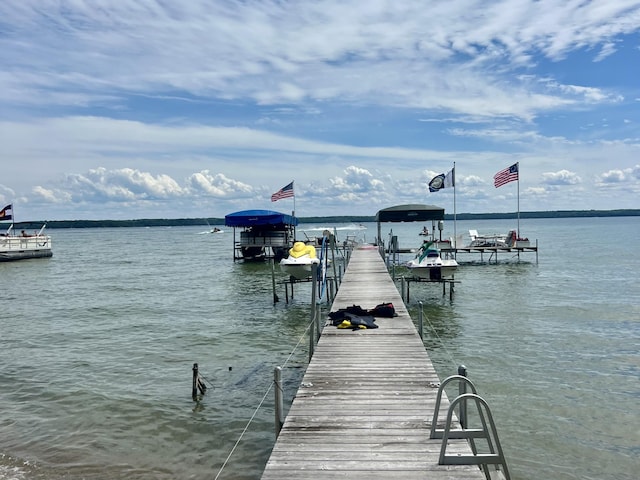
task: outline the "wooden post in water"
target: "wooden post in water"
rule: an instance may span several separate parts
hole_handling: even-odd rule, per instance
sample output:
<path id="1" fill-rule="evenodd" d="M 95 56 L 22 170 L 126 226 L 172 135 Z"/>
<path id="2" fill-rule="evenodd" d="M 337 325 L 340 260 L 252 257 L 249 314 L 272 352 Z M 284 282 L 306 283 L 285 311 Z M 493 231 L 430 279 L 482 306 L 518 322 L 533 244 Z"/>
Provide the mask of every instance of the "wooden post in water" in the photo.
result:
<path id="1" fill-rule="evenodd" d="M 203 396 L 206 391 L 207 387 L 202 381 L 199 376 L 198 364 L 194 362 L 192 370 L 193 371 L 192 382 L 192 397 L 195 402 L 197 398 L 198 389 Z"/>
<path id="2" fill-rule="evenodd" d="M 311 276 L 312 282 L 312 292 L 311 297 L 312 295 L 311 301 L 312 311 L 316 310 L 315 309 L 316 301 L 316 296 L 318 277 L 318 265 L 314 263 L 315 264 L 312 264 Z"/>
<path id="3" fill-rule="evenodd" d="M 419 335 L 422 340 L 424 340 L 423 333 L 423 305 L 422 301 L 418 301 L 419 307 Z"/>
<path id="4" fill-rule="evenodd" d="M 192 370 L 193 374 L 192 379 L 192 396 L 193 400 L 196 400 L 197 396 L 197 386 L 198 368 L 198 364 L 194 362 Z"/>
<path id="5" fill-rule="evenodd" d="M 309 361 L 310 363 L 313 356 L 315 343 L 315 334 L 316 314 L 316 310 L 315 305 L 312 311 L 312 316 L 311 320 L 309 324 Z"/>
<path id="6" fill-rule="evenodd" d="M 466 429 L 467 421 L 467 402 L 461 402 L 460 405 L 459 417 L 461 427 Z M 459 395 L 464 395 L 467 391 L 467 383 L 464 381 L 459 381 Z M 466 377 L 467 375 L 467 371 L 466 366 L 460 365 L 458 368 L 458 375 Z"/>
<path id="7" fill-rule="evenodd" d="M 276 290 L 275 271 L 275 260 L 273 257 L 271 260 L 272 286 L 273 292 L 273 300 L 274 306 L 279 300 Z M 285 283 L 285 289 L 287 288 Z"/>
<path id="8" fill-rule="evenodd" d="M 278 366 L 274 369 L 275 413 L 275 426 L 276 436 L 277 438 L 283 426 L 284 420 L 284 416 L 282 380 L 282 367 Z"/>

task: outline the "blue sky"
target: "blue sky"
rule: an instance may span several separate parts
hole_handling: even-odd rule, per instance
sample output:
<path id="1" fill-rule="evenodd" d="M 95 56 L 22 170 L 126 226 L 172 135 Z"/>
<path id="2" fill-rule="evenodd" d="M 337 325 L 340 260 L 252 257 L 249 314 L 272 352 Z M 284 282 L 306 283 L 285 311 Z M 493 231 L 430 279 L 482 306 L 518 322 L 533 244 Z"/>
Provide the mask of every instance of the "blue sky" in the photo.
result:
<path id="1" fill-rule="evenodd" d="M 374 215 L 379 209 L 406 203 L 436 204 L 453 213 L 454 188 L 428 193 L 428 180 L 456 166 L 456 212 L 516 212 L 518 191 L 521 211 L 540 210 L 640 208 L 640 1 L 506 0 L 301 1 L 7 0 L 0 2 L 0 141 L 0 204 L 13 203 L 16 220 L 108 219 L 221 217 L 237 210 L 263 208 L 289 212 L 294 207 L 291 198 L 272 203 L 269 195 L 294 180 L 296 213 L 301 216 L 345 214 Z M 521 181 L 494 189 L 493 174 L 519 161 Z"/>

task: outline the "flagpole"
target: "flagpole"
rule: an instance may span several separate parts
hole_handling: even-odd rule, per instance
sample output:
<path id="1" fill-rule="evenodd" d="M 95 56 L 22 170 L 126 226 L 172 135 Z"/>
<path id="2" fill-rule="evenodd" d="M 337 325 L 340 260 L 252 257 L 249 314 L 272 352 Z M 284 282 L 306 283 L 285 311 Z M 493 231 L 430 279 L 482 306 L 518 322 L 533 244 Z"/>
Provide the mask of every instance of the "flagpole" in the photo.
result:
<path id="1" fill-rule="evenodd" d="M 520 213 L 519 192 L 519 179 L 520 175 L 519 166 L 519 162 L 516 163 L 517 167 L 518 174 L 517 181 L 517 238 L 520 237 Z"/>
<path id="2" fill-rule="evenodd" d="M 292 181 L 291 184 L 292 184 L 293 194 L 293 216 L 295 217 L 296 206 L 295 201 L 296 197 L 295 194 L 294 181 Z"/>
<path id="3" fill-rule="evenodd" d="M 457 250 L 457 226 L 456 205 L 456 183 L 455 162 L 453 162 L 453 183 L 454 205 L 454 245 Z"/>

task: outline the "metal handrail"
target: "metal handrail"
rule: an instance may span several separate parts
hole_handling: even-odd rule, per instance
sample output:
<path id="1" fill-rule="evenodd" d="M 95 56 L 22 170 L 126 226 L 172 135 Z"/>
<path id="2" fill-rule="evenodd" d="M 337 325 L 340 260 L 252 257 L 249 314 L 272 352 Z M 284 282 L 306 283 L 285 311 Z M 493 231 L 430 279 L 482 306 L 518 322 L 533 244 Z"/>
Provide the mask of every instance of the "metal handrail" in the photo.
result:
<path id="1" fill-rule="evenodd" d="M 480 465 L 487 480 L 492 480 L 488 465 L 502 466 L 500 471 L 506 480 L 511 480 L 505 457 L 497 434 L 497 430 L 488 404 L 483 398 L 473 393 L 459 395 L 451 404 L 449 408 L 442 438 L 442 442 L 439 460 L 440 465 Z M 476 405 L 483 429 L 471 429 L 465 428 L 457 430 L 451 430 L 453 414 L 457 404 L 465 404 L 469 401 L 473 401 Z M 452 438 L 468 439 L 472 447 L 472 455 L 463 455 L 459 454 L 451 455 L 446 454 L 448 442 Z M 486 440 L 489 453 L 478 453 L 474 440 L 481 437 Z"/>
<path id="2" fill-rule="evenodd" d="M 461 375 L 453 375 L 443 380 L 438 390 L 431 427 L 430 437 L 431 439 L 442 438 L 444 429 L 438 429 L 437 424 L 442 397 L 445 386 L 449 383 L 455 380 L 461 381 L 463 385 L 470 387 L 472 393 L 477 394 L 477 389 L 471 380 L 465 376 Z M 465 421 L 461 419 L 461 422 L 464 426 Z"/>
<path id="3" fill-rule="evenodd" d="M 431 427 L 430 439 L 442 439 L 439 464 L 444 465 L 479 465 L 484 473 L 487 480 L 492 480 L 488 465 L 502 466 L 501 473 L 506 480 L 511 480 L 504 454 L 498 436 L 496 426 L 487 402 L 477 394 L 477 390 L 473 383 L 464 375 L 453 375 L 444 380 L 439 387 Z M 451 382 L 456 380 L 460 382 L 459 389 L 460 395 L 451 402 L 448 410 L 444 428 L 437 428 L 440 407 L 445 386 Z M 471 455 L 447 455 L 446 451 L 449 439 L 464 439 L 468 440 L 472 453 Z M 474 402 L 476 406 L 481 428 L 469 428 L 466 412 L 468 401 Z M 452 429 L 455 409 L 459 406 L 461 428 Z M 476 444 L 477 439 L 484 439 L 489 453 L 480 453 Z M 467 387 L 471 388 L 472 393 L 464 393 Z"/>

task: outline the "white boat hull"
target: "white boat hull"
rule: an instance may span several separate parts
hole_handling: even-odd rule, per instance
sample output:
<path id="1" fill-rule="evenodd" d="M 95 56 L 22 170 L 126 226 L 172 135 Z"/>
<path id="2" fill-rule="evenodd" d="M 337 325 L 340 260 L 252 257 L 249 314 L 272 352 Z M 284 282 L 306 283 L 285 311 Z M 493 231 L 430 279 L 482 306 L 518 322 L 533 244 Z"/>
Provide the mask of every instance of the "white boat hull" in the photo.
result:
<path id="1" fill-rule="evenodd" d="M 284 258 L 280 262 L 280 267 L 283 272 L 297 279 L 307 279 L 311 274 L 313 264 L 319 265 L 320 262 L 318 258 L 311 258 L 307 256 L 295 258 L 291 257 Z"/>
<path id="2" fill-rule="evenodd" d="M 457 268 L 458 264 L 456 260 L 448 256 L 442 258 L 438 249 L 431 248 L 432 242 L 425 242 L 414 259 L 409 261 L 405 265 L 415 278 L 434 280 L 452 279 Z"/>
<path id="3" fill-rule="evenodd" d="M 434 280 L 449 279 L 453 279 L 458 266 L 456 261 L 456 265 L 411 265 L 407 264 L 407 267 L 413 276 L 417 278 Z"/>
<path id="4" fill-rule="evenodd" d="M 52 250 L 51 237 L 47 235 L 37 235 L 24 237 L 20 236 L 4 235 L 0 237 L 0 262 L 35 258 L 52 257 Z"/>

